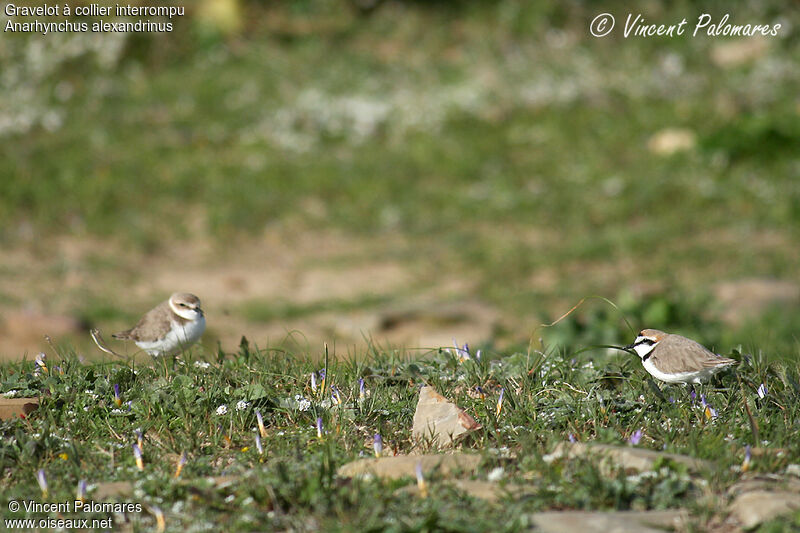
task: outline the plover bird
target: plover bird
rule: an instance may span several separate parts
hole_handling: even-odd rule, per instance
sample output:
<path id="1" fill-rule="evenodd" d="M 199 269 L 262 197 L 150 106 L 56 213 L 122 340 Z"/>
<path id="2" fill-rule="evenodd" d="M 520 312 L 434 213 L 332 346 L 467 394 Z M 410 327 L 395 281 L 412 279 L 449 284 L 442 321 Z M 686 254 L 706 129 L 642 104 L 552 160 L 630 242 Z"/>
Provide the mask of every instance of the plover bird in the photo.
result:
<path id="1" fill-rule="evenodd" d="M 152 356 L 171 355 L 178 355 L 200 338 L 204 332 L 206 323 L 199 298 L 193 294 L 185 293 L 173 293 L 167 301 L 163 302 L 144 315 L 134 328 L 111 335 L 115 338 L 123 340 L 133 340 L 137 346 Z"/>
<path id="2" fill-rule="evenodd" d="M 679 335 L 666 333 L 655 329 L 645 329 L 640 332 L 633 343 L 623 348 L 627 350 L 633 350 L 642 360 L 644 368 L 654 377 L 662 381 L 669 383 L 700 384 L 721 370 L 731 365 L 738 364 L 736 360 L 720 356 L 710 351 L 695 341 Z"/>

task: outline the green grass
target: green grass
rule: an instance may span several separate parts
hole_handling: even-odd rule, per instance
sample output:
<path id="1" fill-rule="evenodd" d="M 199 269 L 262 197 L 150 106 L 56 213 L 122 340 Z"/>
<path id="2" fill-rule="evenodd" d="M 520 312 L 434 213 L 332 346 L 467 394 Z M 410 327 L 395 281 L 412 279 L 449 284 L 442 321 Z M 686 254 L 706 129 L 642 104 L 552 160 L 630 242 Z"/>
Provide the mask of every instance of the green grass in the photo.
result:
<path id="1" fill-rule="evenodd" d="M 233 266 L 266 231 L 283 236 L 325 230 L 376 244 L 355 258 L 347 247 L 324 267 L 362 260 L 399 263 L 414 273 L 410 297 L 461 280 L 470 293 L 442 298 L 483 301 L 504 313 L 503 338 L 486 339 L 484 361 L 459 363 L 447 354 L 376 346 L 351 350 L 346 360 L 333 360 L 328 374 L 346 398 L 343 407 L 324 407 L 307 382 L 321 354 L 273 346 L 234 353 L 196 353 L 178 367 L 79 362 L 80 350 L 61 348 L 47 375 L 34 377 L 30 361 L 0 365 L 0 390 L 42 396 L 42 406 L 28 419 L 0 423 L 3 513 L 10 499 L 41 498 L 34 474 L 46 470 L 52 502 L 72 498 L 77 482 L 134 481 L 134 500 L 165 511 L 168 528 L 432 531 L 520 530 L 531 512 L 546 509 L 649 509 L 689 506 L 698 526 L 723 508 L 746 444 L 785 451 L 755 460 L 755 472 L 777 472 L 800 459 L 796 436 L 800 315 L 791 301 L 735 327 L 724 324 L 712 290 L 718 281 L 754 278 L 798 281 L 798 102 L 800 41 L 793 35 L 770 40 L 762 57 L 729 68 L 714 64 L 711 51 L 725 39 L 626 40 L 590 38 L 587 23 L 599 12 L 626 13 L 625 3 L 387 2 L 367 16 L 343 0 L 320 0 L 274 4 L 243 0 L 243 33 L 222 39 L 185 17 L 171 35 L 96 37 L 67 46 L 56 36 L 13 36 L 3 40 L 0 124 L 23 126 L 0 130 L 0 249 L 34 249 L 53 285 L 25 295 L 12 283 L 0 292 L 6 310 L 45 300 L 92 325 L 133 324 L 150 296 L 140 289 L 132 302 L 118 299 L 119 286 L 150 275 L 150 258 L 169 256 L 175 243 L 210 244 L 215 258 Z M 369 451 L 376 431 L 397 451 L 408 452 L 417 385 L 430 382 L 474 414 L 484 427 L 466 447 L 484 456 L 478 479 L 502 465 L 508 483 L 533 485 L 536 497 L 506 497 L 496 506 L 439 487 L 425 500 L 395 490 L 412 482 L 342 481 L 335 468 Z M 633 340 L 623 316 L 636 328 L 655 327 L 684 334 L 745 360 L 736 377 L 728 374 L 704 392 L 720 416 L 709 421 L 679 387 L 664 388 L 664 401 L 652 390 L 637 359 L 598 347 Z M 579 441 L 623 444 L 636 429 L 644 430 L 641 446 L 712 460 L 714 469 L 697 477 L 669 464 L 649 478 L 604 471 L 590 461 L 546 464 L 541 458 L 572 433 Z M 403 294 L 294 302 L 290 297 L 244 301 L 232 310 L 250 324 L 378 308 L 402 299 Z M 731 12 L 737 22 L 767 23 L 783 16 L 796 29 L 799 15 L 774 2 L 652 4 L 646 17 L 666 22 L 702 12 Z M 652 136 L 668 128 L 688 128 L 697 141 L 686 151 L 660 156 L 647 147 Z M 53 243 L 61 239 L 94 242 L 97 250 L 79 265 Z M 614 299 L 619 310 L 592 299 L 552 329 L 532 331 L 592 293 Z M 254 409 L 260 409 L 268 425 L 264 457 L 254 450 Z M 137 470 L 131 450 L 136 427 L 145 430 L 145 471 Z M 82 269 L 105 281 L 103 287 L 73 286 L 70 274 Z M 529 334 L 545 337 L 545 359 L 524 347 Z M 235 475 L 231 487 L 214 488 L 205 477 Z M 156 527 L 147 511 L 131 518 L 141 530 Z M 797 516 L 763 527 L 764 531 L 791 529 Z M 762 381 L 770 387 L 769 400 L 756 402 L 755 389 Z M 357 402 L 357 378 L 365 378 L 370 397 Z M 190 458 L 180 478 L 171 478 L 182 452 Z M 18 268 L 0 264 L 0 273 L 24 282 Z M 747 401 L 758 423 L 757 441 L 742 403 Z M 500 387 L 507 391 L 502 415 L 493 414 Z M 113 384 L 130 404 L 115 412 Z M 318 440 L 313 425 L 319 415 L 330 433 Z M 296 394 L 313 401 L 308 412 L 296 409 Z M 300 259 L 300 271 L 319 260 L 311 254 Z M 467 394 L 477 385 L 487 391 L 485 400 Z M 208 369 L 194 367 L 194 356 L 209 360 Z"/>
<path id="2" fill-rule="evenodd" d="M 329 362 L 326 385 L 337 385 L 344 403 L 332 406 L 328 390 L 312 391 L 309 376 L 323 367 L 318 353 L 292 353 L 271 349 L 209 354 L 207 369 L 194 364 L 202 354 L 191 354 L 176 365 L 163 361 L 133 367 L 117 362 L 84 364 L 68 353 L 48 361 L 49 372 L 35 377 L 30 361 L 0 366 L 1 390 L 41 396 L 41 406 L 25 420 L 15 419 L 1 423 L 0 457 L 5 489 L 0 499 L 4 517 L 24 515 L 7 512 L 10 499 L 58 502 L 72 499 L 81 478 L 93 485 L 110 481 L 132 481 L 134 496 L 118 498 L 165 511 L 168 530 L 209 527 L 237 531 L 297 528 L 384 530 L 518 530 L 533 512 L 549 509 L 663 509 L 688 506 L 698 527 L 725 507 L 724 490 L 739 479 L 745 444 L 785 452 L 756 457 L 752 466 L 756 473 L 778 472 L 800 459 L 795 427 L 800 421 L 800 377 L 796 363 L 768 362 L 762 355 L 734 355 L 744 361 L 737 372 L 701 389 L 719 416 L 710 420 L 681 386 L 663 387 L 663 399 L 651 388 L 637 359 L 626 354 L 604 356 L 602 350 L 579 351 L 583 346 L 573 341 L 569 348 L 538 353 L 485 353 L 480 361 L 460 362 L 448 352 L 413 353 L 378 347 Z M 536 497 L 505 495 L 496 505 L 464 496 L 439 484 L 435 474 L 429 499 L 395 491 L 413 481 L 343 480 L 334 474 L 340 465 L 370 453 L 373 433 L 382 434 L 386 445 L 401 454 L 412 451 L 410 430 L 419 385 L 429 383 L 467 409 L 483 426 L 463 448 L 483 456 L 476 478 L 483 479 L 495 467 L 503 467 L 505 485 L 524 484 Z M 710 470 L 694 474 L 666 462 L 649 477 L 609 470 L 588 459 L 548 463 L 542 457 L 571 435 L 579 441 L 623 445 L 636 429 L 644 431 L 640 447 L 685 454 L 713 462 Z M 137 427 L 144 432 L 144 470 L 137 470 L 132 450 Z M 255 448 L 256 409 L 262 413 L 267 431 L 261 456 Z M 149 530 L 156 526 L 152 514 L 129 515 L 136 529 Z M 44 499 L 35 479 L 39 468 L 46 472 L 50 494 Z M 217 489 L 205 479 L 210 476 L 234 476 L 236 482 Z M 756 438 L 742 402 L 747 402 L 758 424 Z M 179 479 L 173 477 L 181 453 L 189 457 Z M 756 389 L 761 382 L 769 387 L 768 399 L 757 400 Z M 321 416 L 326 433 L 320 440 L 313 425 Z M 495 414 L 500 388 L 506 389 L 503 410 Z M 358 379 L 364 377 L 367 397 L 359 400 Z M 120 385 L 121 408 L 114 405 L 114 384 Z M 790 528 L 791 517 L 777 522 L 776 528 Z M 486 398 L 469 393 L 481 386 Z M 301 409 L 298 395 L 310 402 Z"/>

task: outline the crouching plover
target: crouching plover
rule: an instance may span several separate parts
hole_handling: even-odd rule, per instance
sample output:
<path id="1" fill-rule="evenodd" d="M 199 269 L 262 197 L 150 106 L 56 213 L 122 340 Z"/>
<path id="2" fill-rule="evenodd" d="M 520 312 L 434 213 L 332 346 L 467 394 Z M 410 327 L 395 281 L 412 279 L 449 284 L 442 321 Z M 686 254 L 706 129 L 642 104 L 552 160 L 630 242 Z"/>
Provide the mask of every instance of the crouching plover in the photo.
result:
<path id="1" fill-rule="evenodd" d="M 645 329 L 640 332 L 633 343 L 623 348 L 627 350 L 633 350 L 642 360 L 644 368 L 654 377 L 662 381 L 669 383 L 700 384 L 721 370 L 731 365 L 739 364 L 736 360 L 720 356 L 710 351 L 695 341 L 679 335 L 666 333 L 655 329 Z"/>
<path id="2" fill-rule="evenodd" d="M 115 338 L 123 340 L 133 340 L 137 346 L 152 356 L 171 355 L 178 355 L 200 338 L 204 332 L 206 323 L 199 298 L 193 294 L 185 293 L 173 293 L 167 301 L 163 302 L 145 314 L 134 328 L 111 335 Z"/>

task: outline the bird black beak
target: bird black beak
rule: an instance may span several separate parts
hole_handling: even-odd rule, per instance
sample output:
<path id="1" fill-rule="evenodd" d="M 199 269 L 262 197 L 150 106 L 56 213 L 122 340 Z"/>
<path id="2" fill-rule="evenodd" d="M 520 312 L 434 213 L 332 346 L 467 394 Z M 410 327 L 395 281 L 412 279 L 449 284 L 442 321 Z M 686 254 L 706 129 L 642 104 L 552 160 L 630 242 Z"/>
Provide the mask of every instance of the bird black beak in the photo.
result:
<path id="1" fill-rule="evenodd" d="M 632 343 L 632 344 L 622 347 L 623 350 L 630 351 L 634 349 L 635 345 L 635 343 Z"/>

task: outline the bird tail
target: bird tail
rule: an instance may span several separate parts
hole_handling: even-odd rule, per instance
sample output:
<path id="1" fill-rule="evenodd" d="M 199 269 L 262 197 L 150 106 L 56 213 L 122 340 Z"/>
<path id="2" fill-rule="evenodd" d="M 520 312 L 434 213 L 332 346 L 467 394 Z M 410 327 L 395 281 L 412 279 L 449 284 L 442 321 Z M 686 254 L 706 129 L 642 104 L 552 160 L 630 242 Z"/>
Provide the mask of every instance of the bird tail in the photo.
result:
<path id="1" fill-rule="evenodd" d="M 718 367 L 731 366 L 739 364 L 739 361 L 734 359 L 719 356 L 708 360 L 704 362 L 704 366 L 709 367 Z"/>
<path id="2" fill-rule="evenodd" d="M 116 333 L 112 333 L 114 334 L 110 335 L 114 338 L 122 340 L 130 340 L 131 338 L 131 330 L 127 330 Z"/>

